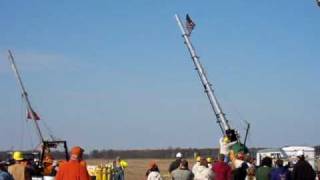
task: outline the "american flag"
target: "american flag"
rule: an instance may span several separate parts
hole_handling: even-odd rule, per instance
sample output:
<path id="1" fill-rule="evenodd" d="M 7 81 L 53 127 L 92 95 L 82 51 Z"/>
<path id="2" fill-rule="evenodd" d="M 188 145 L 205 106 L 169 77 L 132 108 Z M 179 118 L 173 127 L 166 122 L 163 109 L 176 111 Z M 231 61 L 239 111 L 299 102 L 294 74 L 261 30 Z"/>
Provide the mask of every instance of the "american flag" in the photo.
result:
<path id="1" fill-rule="evenodd" d="M 186 16 L 186 28 L 188 32 L 188 34 L 189 36 L 196 25 L 192 20 L 188 14 Z"/>
<path id="2" fill-rule="evenodd" d="M 29 111 L 27 109 L 27 119 L 32 119 L 32 115 L 30 114 L 32 113 L 34 118 L 36 118 L 33 120 L 40 120 L 40 118 L 38 114 L 34 111 L 33 110 Z"/>

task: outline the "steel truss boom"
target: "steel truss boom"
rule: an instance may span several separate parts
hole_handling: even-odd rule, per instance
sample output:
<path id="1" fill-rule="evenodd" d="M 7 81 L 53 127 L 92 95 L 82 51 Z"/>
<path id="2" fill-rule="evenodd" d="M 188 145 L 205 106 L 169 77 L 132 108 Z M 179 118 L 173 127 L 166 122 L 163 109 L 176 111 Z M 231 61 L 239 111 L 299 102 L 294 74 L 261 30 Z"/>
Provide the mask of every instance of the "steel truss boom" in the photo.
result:
<path id="1" fill-rule="evenodd" d="M 27 93 L 22 81 L 22 80 L 16 65 L 15 62 L 12 52 L 9 50 L 8 49 L 9 56 L 9 60 L 11 64 L 11 66 L 15 74 L 19 85 L 22 91 L 22 95 L 27 107 L 27 111 L 30 115 L 34 123 L 35 127 L 37 131 L 37 133 L 41 143 L 45 140 L 44 139 L 38 123 L 37 120 L 38 122 L 37 118 L 36 118 Z"/>
<path id="2" fill-rule="evenodd" d="M 192 44 L 190 38 L 190 33 L 187 33 L 187 29 L 186 28 L 182 23 L 180 18 L 176 13 L 175 17 L 178 24 L 182 33 L 182 36 L 190 54 L 196 70 L 197 70 L 199 76 L 204 88 L 206 94 L 209 100 L 211 107 L 215 114 L 218 123 L 221 130 L 224 135 L 228 129 L 229 131 L 231 128 L 228 121 L 225 116 L 225 113 L 223 112 L 218 100 L 214 94 L 214 89 L 213 91 L 212 85 L 208 80 L 206 73 L 199 59 L 199 56 L 197 56 L 195 49 Z"/>

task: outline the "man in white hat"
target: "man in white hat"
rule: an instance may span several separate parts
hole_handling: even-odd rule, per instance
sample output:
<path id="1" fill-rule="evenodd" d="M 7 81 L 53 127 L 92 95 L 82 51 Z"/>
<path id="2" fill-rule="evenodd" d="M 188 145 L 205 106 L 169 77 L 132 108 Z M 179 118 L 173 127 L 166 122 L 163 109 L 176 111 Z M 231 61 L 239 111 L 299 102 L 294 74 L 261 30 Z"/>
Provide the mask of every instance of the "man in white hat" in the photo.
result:
<path id="1" fill-rule="evenodd" d="M 293 180 L 301 180 L 299 179 L 308 180 L 314 180 L 316 176 L 315 172 L 314 171 L 308 161 L 305 160 L 304 153 L 301 149 L 299 152 L 298 150 L 296 156 L 298 157 L 298 161 L 294 166 L 292 174 Z"/>
<path id="2" fill-rule="evenodd" d="M 169 173 L 170 173 L 179 167 L 182 159 L 183 158 L 183 154 L 180 152 L 179 151 L 176 155 L 176 160 L 171 163 L 169 167 L 169 171 L 168 169 Z"/>

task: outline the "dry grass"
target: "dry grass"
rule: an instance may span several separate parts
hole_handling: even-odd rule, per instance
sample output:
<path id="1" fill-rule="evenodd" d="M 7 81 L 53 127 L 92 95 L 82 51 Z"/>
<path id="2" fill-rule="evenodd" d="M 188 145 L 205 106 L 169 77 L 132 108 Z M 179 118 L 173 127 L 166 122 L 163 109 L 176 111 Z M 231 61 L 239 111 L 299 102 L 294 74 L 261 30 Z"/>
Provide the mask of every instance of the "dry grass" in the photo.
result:
<path id="1" fill-rule="evenodd" d="M 125 174 L 126 180 L 145 180 L 145 174 L 148 168 L 148 165 L 150 161 L 155 160 L 160 170 L 163 180 L 167 180 L 171 179 L 168 170 L 168 168 L 170 164 L 174 159 L 126 159 L 129 165 L 127 169 L 126 167 Z M 105 164 L 111 160 L 93 159 L 89 159 L 91 160 L 87 160 L 87 164 L 90 165 L 96 165 Z M 189 167 L 192 167 L 193 160 L 188 160 L 189 162 Z"/>

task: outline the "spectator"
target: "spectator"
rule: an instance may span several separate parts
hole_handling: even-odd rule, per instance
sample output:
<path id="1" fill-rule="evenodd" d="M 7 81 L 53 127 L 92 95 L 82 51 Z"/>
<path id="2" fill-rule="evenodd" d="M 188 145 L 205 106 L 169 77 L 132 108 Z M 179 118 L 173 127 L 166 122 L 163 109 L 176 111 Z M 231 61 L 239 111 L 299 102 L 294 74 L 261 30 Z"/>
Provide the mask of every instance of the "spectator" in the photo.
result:
<path id="1" fill-rule="evenodd" d="M 56 176 L 56 180 L 88 180 L 91 178 L 90 177 L 87 170 L 86 164 L 84 160 L 82 160 L 83 153 L 84 151 L 81 147 L 77 146 L 76 146 L 72 148 L 71 152 L 71 156 L 69 161 L 61 164 L 60 165 L 58 172 Z"/>
<path id="2" fill-rule="evenodd" d="M 128 167 L 128 163 L 127 162 L 123 160 L 118 156 L 117 158 L 116 156 L 116 161 L 113 163 L 115 164 L 114 169 L 115 173 L 114 178 L 114 180 L 124 180 L 125 178 L 125 174 L 124 169 Z"/>
<path id="3" fill-rule="evenodd" d="M 256 174 L 256 179 L 259 180 L 267 180 L 271 179 L 272 162 L 272 159 L 270 157 L 266 157 L 262 159 L 262 161 L 261 166 L 257 169 Z"/>
<path id="4" fill-rule="evenodd" d="M 247 171 L 247 175 L 245 180 L 256 180 L 255 173 L 255 167 L 253 166 L 249 167 L 248 167 Z"/>
<path id="5" fill-rule="evenodd" d="M 213 165 L 212 169 L 215 175 L 215 180 L 231 180 L 231 167 L 224 161 L 225 159 L 225 155 L 223 154 L 219 154 L 218 159 L 219 160 L 215 163 Z"/>
<path id="6" fill-rule="evenodd" d="M 179 167 L 182 159 L 183 158 L 183 154 L 180 152 L 179 151 L 176 155 L 176 160 L 171 163 L 169 167 L 169 171 L 168 169 L 169 173 L 170 173 Z"/>
<path id="7" fill-rule="evenodd" d="M 179 168 L 173 171 L 172 174 L 172 179 L 175 180 L 192 180 L 194 176 L 192 172 L 189 170 L 188 165 L 188 161 L 183 159 L 180 164 Z"/>
<path id="8" fill-rule="evenodd" d="M 303 151 L 298 151 L 297 153 L 298 161 L 294 166 L 293 170 L 292 175 L 293 180 L 314 180 L 316 176 L 316 175 L 310 164 L 305 160 L 304 153 Z"/>
<path id="9" fill-rule="evenodd" d="M 52 155 L 51 154 L 47 154 L 44 159 L 43 164 L 43 175 L 46 176 L 55 176 L 57 171 L 56 170 L 57 165 L 57 161 L 54 160 Z"/>
<path id="10" fill-rule="evenodd" d="M 0 180 L 13 180 L 13 178 L 7 171 L 5 167 L 5 165 L 6 163 L 1 161 L 0 164 Z"/>
<path id="11" fill-rule="evenodd" d="M 192 169 L 192 173 L 195 174 L 197 173 L 198 169 L 200 166 L 200 164 L 201 156 L 197 155 L 199 156 L 196 156 L 196 162 L 193 166 Z"/>
<path id="12" fill-rule="evenodd" d="M 248 165 L 247 162 L 244 161 L 245 157 L 245 156 L 244 152 L 240 151 L 242 152 L 238 152 L 238 154 L 236 154 L 237 158 L 232 162 L 233 167 L 232 174 L 232 179 L 239 180 L 244 180 L 246 178 L 247 174 Z"/>
<path id="13" fill-rule="evenodd" d="M 205 158 L 201 158 L 200 161 L 200 165 L 194 175 L 194 180 L 213 180 L 214 176 L 214 174 L 212 170 L 208 168 L 207 161 Z"/>
<path id="14" fill-rule="evenodd" d="M 207 157 L 207 159 L 206 159 L 208 164 L 208 168 L 212 169 L 213 162 L 211 157 Z"/>
<path id="15" fill-rule="evenodd" d="M 289 172 L 288 167 L 284 167 L 283 164 L 283 160 L 278 159 L 276 162 L 276 168 L 274 168 L 271 172 L 271 180 L 289 180 L 291 179 L 290 170 Z"/>
<path id="16" fill-rule="evenodd" d="M 147 172 L 146 174 L 147 180 L 162 180 L 159 169 L 157 165 L 154 161 L 151 161 L 149 167 L 150 165 L 150 167 Z"/>

